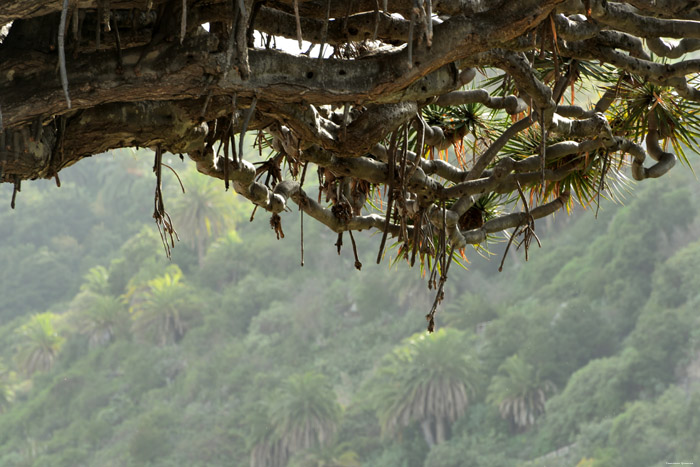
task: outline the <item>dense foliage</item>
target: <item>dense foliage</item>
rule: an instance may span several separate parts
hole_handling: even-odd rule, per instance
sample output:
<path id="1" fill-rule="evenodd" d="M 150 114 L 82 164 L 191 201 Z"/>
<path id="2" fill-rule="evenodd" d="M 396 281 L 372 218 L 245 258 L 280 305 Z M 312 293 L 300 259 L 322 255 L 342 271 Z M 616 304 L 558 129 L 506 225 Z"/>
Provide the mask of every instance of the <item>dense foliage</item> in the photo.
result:
<path id="1" fill-rule="evenodd" d="M 185 238 L 173 250 L 172 262 L 166 259 L 146 201 L 153 187 L 145 175 L 151 168 L 124 154 L 116 158 L 88 161 L 66 172 L 63 189 L 30 184 L 16 212 L 0 205 L 3 267 L 0 297 L 0 465 L 70 466 L 185 465 L 440 467 L 507 465 L 653 466 L 700 459 L 700 364 L 697 265 L 700 250 L 696 184 L 672 174 L 675 188 L 653 183 L 636 186 L 627 206 L 621 209 L 604 202 L 597 216 L 588 211 L 539 229 L 544 248 L 531 250 L 527 266 L 518 250 L 499 275 L 498 260 L 484 261 L 474 252 L 467 252 L 470 271 L 454 270 L 446 287 L 447 305 L 436 317 L 438 332 L 427 335 L 422 317 L 432 300 L 416 270 L 373 265 L 356 272 L 351 251 L 338 256 L 327 231 L 306 225 L 305 267 L 300 267 L 298 216 L 285 225 L 285 238 L 278 241 L 266 218 L 254 218 L 230 195 L 211 223 L 227 229 L 207 231 L 207 241 Z M 376 246 L 379 237 L 355 236 L 360 250 Z M 166 180 L 164 191 L 177 199 L 178 183 L 173 175 Z M 188 180 L 178 160 L 168 162 Z"/>

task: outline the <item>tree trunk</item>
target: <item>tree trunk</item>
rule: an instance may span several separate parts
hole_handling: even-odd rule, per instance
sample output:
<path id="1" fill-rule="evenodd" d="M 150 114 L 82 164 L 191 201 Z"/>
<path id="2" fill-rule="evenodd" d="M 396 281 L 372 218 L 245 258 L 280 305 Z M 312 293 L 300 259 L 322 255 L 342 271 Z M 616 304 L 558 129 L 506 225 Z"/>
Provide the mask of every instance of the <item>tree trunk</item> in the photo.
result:
<path id="1" fill-rule="evenodd" d="M 430 449 L 436 444 L 432 431 L 431 423 L 432 422 L 428 419 L 421 421 L 421 427 L 424 438 Z"/>
<path id="2" fill-rule="evenodd" d="M 440 444 L 446 441 L 446 428 L 444 418 L 437 418 L 435 423 L 436 429 L 436 444 Z"/>

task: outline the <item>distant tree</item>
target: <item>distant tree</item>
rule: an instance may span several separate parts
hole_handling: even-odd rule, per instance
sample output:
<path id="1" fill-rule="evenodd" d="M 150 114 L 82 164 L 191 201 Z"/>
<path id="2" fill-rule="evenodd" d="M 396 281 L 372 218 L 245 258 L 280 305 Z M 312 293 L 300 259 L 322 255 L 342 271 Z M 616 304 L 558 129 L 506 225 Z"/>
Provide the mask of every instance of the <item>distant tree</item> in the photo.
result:
<path id="1" fill-rule="evenodd" d="M 89 293 L 80 297 L 80 302 L 75 310 L 76 315 L 75 322 L 79 333 L 88 337 L 89 345 L 93 347 L 106 344 L 113 341 L 117 336 L 125 334 L 129 328 L 130 320 L 128 309 L 123 298 L 107 295 Z"/>
<path id="2" fill-rule="evenodd" d="M 132 329 L 136 335 L 142 337 L 152 338 L 161 345 L 171 342 L 176 342 L 183 337 L 188 326 L 188 322 L 196 308 L 192 291 L 182 280 L 182 272 L 175 268 L 174 272 L 165 274 L 147 282 L 144 288 L 134 294 L 131 310 L 133 319 Z"/>
<path id="3" fill-rule="evenodd" d="M 43 313 L 34 315 L 30 318 L 29 322 L 21 326 L 17 331 L 20 336 L 20 341 L 17 352 L 16 358 L 18 365 L 26 375 L 30 375 L 37 371 L 47 371 L 51 369 L 65 340 L 64 338 L 59 335 L 54 327 L 55 315 L 51 313 Z"/>
<path id="4" fill-rule="evenodd" d="M 206 252 L 210 244 L 234 225 L 236 214 L 235 209 L 238 204 L 235 196 L 222 190 L 220 185 L 213 179 L 200 176 L 194 170 L 184 172 L 181 176 L 181 180 L 186 192 L 173 197 L 172 214 L 180 239 L 196 251 L 199 265 L 203 265 Z"/>
<path id="5" fill-rule="evenodd" d="M 544 413 L 546 400 L 556 391 L 556 387 L 550 380 L 541 380 L 539 373 L 533 366 L 522 359 L 517 354 L 510 357 L 499 367 L 498 374 L 494 376 L 488 390 L 487 401 L 497 406 L 502 417 L 509 420 L 518 429 L 524 429 L 534 424 L 537 417 Z"/>
<path id="6" fill-rule="evenodd" d="M 109 272 L 104 266 L 99 265 L 89 269 L 87 273 L 83 277 L 83 283 L 80 287 L 81 292 L 86 292 L 105 295 L 110 293 Z"/>
<path id="7" fill-rule="evenodd" d="M 272 430 L 261 436 L 251 452 L 251 467 L 281 467 L 286 466 L 290 456 L 299 451 L 328 444 L 332 440 L 341 416 L 341 408 L 337 401 L 337 397 L 328 380 L 324 375 L 313 372 L 292 375 L 285 380 L 269 407 L 269 420 Z"/>
<path id="8" fill-rule="evenodd" d="M 478 362 L 467 353 L 468 348 L 465 344 L 465 334 L 456 330 L 442 328 L 432 335 L 416 334 L 385 357 L 376 375 L 375 405 L 384 433 L 395 434 L 400 428 L 419 422 L 425 440 L 430 447 L 443 442 L 449 437 L 450 425 L 463 415 L 477 390 L 477 383 L 481 375 Z"/>
<path id="9" fill-rule="evenodd" d="M 290 376 L 284 383 L 271 408 L 271 420 L 284 446 L 292 453 L 302 449 L 307 449 L 315 445 L 322 445 L 331 440 L 341 416 L 341 409 L 337 401 L 337 397 L 325 375 L 313 372 L 308 372 Z"/>
<path id="10" fill-rule="evenodd" d="M 130 318 L 124 297 L 117 297 L 111 294 L 111 287 L 109 277 L 109 272 L 104 266 L 97 266 L 92 268 L 85 274 L 83 283 L 80 288 L 80 292 L 75 296 L 70 305 L 70 323 L 74 326 L 78 333 L 88 337 L 89 345 L 93 347 L 106 344 L 112 341 L 120 334 L 124 334 L 129 328 Z"/>

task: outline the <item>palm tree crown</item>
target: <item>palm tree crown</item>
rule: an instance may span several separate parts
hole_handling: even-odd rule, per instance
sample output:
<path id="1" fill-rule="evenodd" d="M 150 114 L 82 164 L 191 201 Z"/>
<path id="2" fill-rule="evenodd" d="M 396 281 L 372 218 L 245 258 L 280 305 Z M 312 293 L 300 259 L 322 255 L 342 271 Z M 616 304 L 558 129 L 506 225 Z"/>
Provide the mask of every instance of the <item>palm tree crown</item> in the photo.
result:
<path id="1" fill-rule="evenodd" d="M 337 401 L 337 397 L 328 380 L 323 374 L 312 372 L 292 375 L 284 381 L 274 400 L 269 406 L 269 422 L 272 428 L 261 434 L 251 453 L 251 467 L 281 467 L 286 466 L 290 457 L 299 451 L 327 444 L 332 440 L 341 416 L 341 408 Z"/>
<path id="2" fill-rule="evenodd" d="M 445 441 L 448 436 L 448 427 L 464 413 L 472 396 L 476 393 L 476 383 L 479 379 L 480 372 L 478 362 L 468 354 L 463 332 L 452 329 L 442 329 L 431 335 L 422 333 L 412 337 L 386 357 L 378 373 L 377 411 L 384 433 L 394 433 L 400 427 L 409 425 L 416 421 L 420 422 L 424 437 L 429 446 Z"/>
<path id="3" fill-rule="evenodd" d="M 175 266 L 174 271 L 148 281 L 146 287 L 137 291 L 133 299 L 131 310 L 133 314 L 133 329 L 136 334 L 142 337 L 149 336 L 155 338 L 160 345 L 164 345 L 169 342 L 176 342 L 183 337 L 188 326 L 188 322 L 196 307 L 191 290 L 182 280 L 182 272 Z"/>
<path id="4" fill-rule="evenodd" d="M 59 336 L 54 327 L 53 323 L 55 316 L 52 312 L 33 315 L 29 322 L 19 328 L 17 331 L 21 336 L 21 340 L 16 357 L 20 368 L 28 375 L 30 375 L 37 371 L 47 371 L 51 369 L 60 350 L 65 340 L 63 337 Z"/>
<path id="5" fill-rule="evenodd" d="M 77 315 L 75 319 L 79 333 L 87 336 L 91 347 L 103 345 L 110 343 L 120 334 L 125 334 L 129 326 L 129 315 L 124 299 L 110 295 L 89 294 L 82 297 L 76 309 Z"/>
<path id="6" fill-rule="evenodd" d="M 222 190 L 221 186 L 211 178 L 203 177 L 195 171 L 191 170 L 184 173 L 181 178 L 186 191 L 184 195 L 176 197 L 173 204 L 172 216 L 180 238 L 197 252 L 200 268 L 202 265 L 206 251 L 212 241 L 234 226 L 236 200 L 234 196 Z"/>
<path id="7" fill-rule="evenodd" d="M 488 390 L 487 402 L 491 403 L 498 407 L 502 417 L 509 420 L 519 429 L 523 429 L 534 424 L 536 418 L 545 411 L 545 403 L 549 396 L 556 391 L 556 386 L 549 380 L 541 380 L 539 372 L 531 365 L 522 359 L 517 354 L 510 357 L 499 367 L 498 374 L 493 378 Z"/>

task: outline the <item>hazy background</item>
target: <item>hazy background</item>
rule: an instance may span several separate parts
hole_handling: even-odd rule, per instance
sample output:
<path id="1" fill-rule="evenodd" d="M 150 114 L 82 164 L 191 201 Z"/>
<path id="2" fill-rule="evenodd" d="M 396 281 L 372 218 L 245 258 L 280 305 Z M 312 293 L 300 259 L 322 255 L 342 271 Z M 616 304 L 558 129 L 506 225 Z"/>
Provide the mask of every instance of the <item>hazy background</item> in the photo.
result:
<path id="1" fill-rule="evenodd" d="M 277 240 L 266 213 L 259 210 L 250 223 L 251 207 L 223 189 L 223 183 L 193 173 L 192 166 L 172 157 L 168 162 L 182 177 L 189 195 L 183 197 L 171 172 L 166 169 L 165 204 L 181 237 L 168 261 L 152 218 L 154 182 L 151 155 L 119 151 L 91 158 L 61 173 L 62 187 L 46 181 L 25 182 L 14 212 L 9 209 L 11 186 L 0 189 L 0 466 L 332 466 L 421 467 L 542 465 L 659 466 L 672 462 L 700 462 L 700 327 L 700 247 L 696 181 L 687 168 L 678 167 L 668 176 L 633 186 L 623 208 L 603 201 L 599 213 L 581 210 L 536 222 L 543 248 L 532 248 L 527 264 L 522 251 L 511 250 L 502 273 L 497 272 L 504 243 L 492 243 L 493 258 L 487 261 L 469 247 L 467 271 L 453 265 L 433 336 L 425 336 L 425 317 L 434 298 L 419 270 L 400 262 L 391 268 L 392 248 L 381 265 L 374 264 L 381 236 L 355 233 L 363 271 L 356 270 L 348 236 L 338 257 L 335 234 L 306 217 L 304 221 L 305 267 L 300 267 L 300 213 L 294 208 L 281 216 L 285 238 Z"/>

